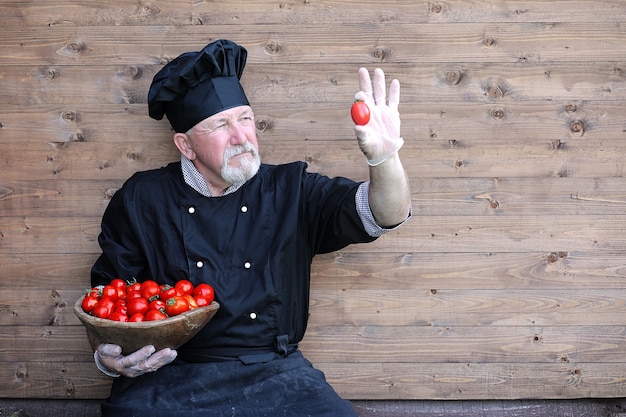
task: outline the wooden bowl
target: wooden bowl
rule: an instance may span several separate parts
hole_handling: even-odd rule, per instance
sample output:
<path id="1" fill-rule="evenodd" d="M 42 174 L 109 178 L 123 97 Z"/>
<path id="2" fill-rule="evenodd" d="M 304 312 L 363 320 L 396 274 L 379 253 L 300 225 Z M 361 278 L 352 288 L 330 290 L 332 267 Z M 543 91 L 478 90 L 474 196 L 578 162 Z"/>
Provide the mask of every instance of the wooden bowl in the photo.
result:
<path id="1" fill-rule="evenodd" d="M 180 347 L 198 333 L 213 317 L 220 306 L 215 300 L 208 306 L 197 308 L 178 315 L 161 320 L 142 322 L 119 322 L 95 317 L 84 312 L 81 305 L 84 295 L 74 304 L 74 312 L 88 331 L 99 337 L 101 343 L 113 343 L 121 346 L 124 355 L 131 353 L 146 345 L 152 345 L 158 350 L 168 347 L 174 349 Z"/>

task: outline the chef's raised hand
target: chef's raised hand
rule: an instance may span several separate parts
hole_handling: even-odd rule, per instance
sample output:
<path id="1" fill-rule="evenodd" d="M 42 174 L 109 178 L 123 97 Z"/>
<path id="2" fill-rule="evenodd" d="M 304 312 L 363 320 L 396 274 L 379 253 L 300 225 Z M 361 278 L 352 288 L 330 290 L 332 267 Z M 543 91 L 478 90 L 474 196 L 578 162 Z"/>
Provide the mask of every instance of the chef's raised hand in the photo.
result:
<path id="1" fill-rule="evenodd" d="M 98 368 L 104 373 L 112 377 L 123 376 L 134 378 L 149 372 L 153 372 L 170 363 L 176 358 L 177 354 L 176 350 L 165 348 L 158 351 L 151 345 L 146 346 L 126 356 L 122 355 L 122 349 L 119 345 L 113 344 L 100 344 L 94 353 L 94 359 Z"/>
<path id="2" fill-rule="evenodd" d="M 381 164 L 400 149 L 404 142 L 400 135 L 400 118 L 398 110 L 400 91 L 400 85 L 398 80 L 393 80 L 390 84 L 388 101 L 386 90 L 385 76 L 383 70 L 378 67 L 374 72 L 374 78 L 372 84 L 368 70 L 360 67 L 358 74 L 360 91 L 355 96 L 355 101 L 364 101 L 370 109 L 370 121 L 364 125 L 355 125 L 354 129 L 361 150 L 365 156 L 369 165 L 374 166 Z"/>

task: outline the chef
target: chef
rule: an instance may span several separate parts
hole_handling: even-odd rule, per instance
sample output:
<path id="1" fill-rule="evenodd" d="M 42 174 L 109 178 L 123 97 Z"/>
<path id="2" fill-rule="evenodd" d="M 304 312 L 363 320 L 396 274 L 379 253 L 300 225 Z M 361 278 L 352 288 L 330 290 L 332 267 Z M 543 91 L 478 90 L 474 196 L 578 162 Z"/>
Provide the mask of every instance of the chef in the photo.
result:
<path id="1" fill-rule="evenodd" d="M 151 279 L 170 285 L 181 279 L 213 285 L 220 308 L 214 318 L 197 336 L 177 350 L 146 347 L 124 356 L 119 346 L 91 339 L 96 363 L 101 371 L 115 378 L 109 398 L 101 404 L 103 417 L 208 416 L 356 416 L 349 402 L 341 399 L 326 381 L 323 373 L 313 367 L 297 349 L 306 329 L 309 310 L 310 267 L 314 255 L 338 250 L 350 244 L 370 242 L 405 223 L 411 214 L 409 185 L 398 152 L 404 141 L 400 138 L 399 83 L 392 80 L 387 98 L 384 72 L 375 69 L 373 83 L 367 70 L 359 70 L 360 91 L 355 97 L 368 105 L 371 115 L 368 124 L 355 126 L 356 139 L 369 167 L 369 181 L 358 182 L 342 177 L 332 178 L 308 171 L 304 161 L 269 166 L 260 161 L 254 113 L 240 82 L 247 58 L 246 48 L 221 38 L 198 51 L 184 53 L 163 67 L 154 78 L 148 94 L 149 115 L 158 120 L 166 116 L 174 131 L 173 140 L 181 155 L 180 160 L 158 169 L 136 173 L 115 193 L 104 214 L 98 241 L 103 251 L 91 270 L 92 285 L 103 285 L 115 278 L 140 281 Z"/>

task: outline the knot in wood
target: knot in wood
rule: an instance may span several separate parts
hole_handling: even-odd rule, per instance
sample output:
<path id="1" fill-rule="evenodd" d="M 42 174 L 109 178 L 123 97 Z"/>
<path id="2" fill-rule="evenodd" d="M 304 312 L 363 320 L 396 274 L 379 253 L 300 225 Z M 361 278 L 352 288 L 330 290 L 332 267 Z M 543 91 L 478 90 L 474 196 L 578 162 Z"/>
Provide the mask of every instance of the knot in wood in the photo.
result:
<path id="1" fill-rule="evenodd" d="M 443 7 L 438 3 L 434 3 L 436 4 L 432 4 L 430 8 L 431 12 L 438 14 L 442 12 L 443 11 Z"/>
<path id="2" fill-rule="evenodd" d="M 463 162 L 462 160 L 459 160 L 455 161 L 455 167 L 458 168 L 462 167 L 463 166 Z"/>
<path id="3" fill-rule="evenodd" d="M 552 149 L 555 150 L 561 150 L 564 145 L 561 141 L 560 139 L 554 139 L 551 141 Z"/>
<path id="4" fill-rule="evenodd" d="M 43 75 L 46 79 L 51 80 L 55 78 L 56 78 L 57 74 L 56 70 L 52 68 L 47 68 L 43 70 Z"/>
<path id="5" fill-rule="evenodd" d="M 495 100 L 501 99 L 504 95 L 504 90 L 500 85 L 496 84 L 492 84 L 488 89 L 487 93 L 488 93 L 489 98 Z"/>
<path id="6" fill-rule="evenodd" d="M 445 79 L 448 84 L 452 86 L 458 85 L 462 77 L 462 75 L 461 71 L 455 70 L 454 71 L 450 71 L 446 72 L 446 74 Z"/>
<path id="7" fill-rule="evenodd" d="M 261 132 L 265 132 L 269 130 L 271 126 L 271 125 L 268 121 L 264 120 L 258 120 L 256 124 L 256 129 Z"/>
<path id="8" fill-rule="evenodd" d="M 70 42 L 67 46 L 67 50 L 72 53 L 75 54 L 76 54 L 80 53 L 83 49 L 84 47 L 82 43 L 77 41 L 72 41 L 74 42 Z"/>
<path id="9" fill-rule="evenodd" d="M 553 252 L 548 255 L 546 259 L 548 263 L 553 263 L 557 262 L 559 258 L 557 253 L 555 253 Z"/>
<path id="10" fill-rule="evenodd" d="M 146 15 L 150 15 L 152 16 L 157 14 L 160 13 L 160 9 L 156 6 L 150 3 L 146 3 L 141 6 L 141 10 L 142 14 Z"/>
<path id="11" fill-rule="evenodd" d="M 499 202 L 496 200 L 491 200 L 489 204 L 491 208 L 495 210 L 496 209 L 499 207 Z"/>
<path id="12" fill-rule="evenodd" d="M 140 161 L 144 159 L 142 153 L 140 152 L 132 151 L 128 151 L 126 155 L 127 159 L 135 161 Z"/>
<path id="13" fill-rule="evenodd" d="M 502 109 L 492 109 L 490 113 L 490 116 L 494 119 L 499 120 L 503 119 L 505 113 L 504 112 Z"/>
<path id="14" fill-rule="evenodd" d="M 496 43 L 496 39 L 490 36 L 488 36 L 483 39 L 483 45 L 487 47 L 494 47 Z"/>
<path id="15" fill-rule="evenodd" d="M 23 379 L 27 377 L 28 377 L 28 372 L 26 368 L 20 367 L 15 372 L 15 377 L 19 379 Z"/>
<path id="16" fill-rule="evenodd" d="M 568 113 L 573 113 L 577 111 L 577 106 L 574 104 L 567 104 L 565 108 Z"/>
<path id="17" fill-rule="evenodd" d="M 585 129 L 585 126 L 583 121 L 579 120 L 576 120 L 572 122 L 570 128 L 573 133 L 583 133 Z"/>
<path id="18" fill-rule="evenodd" d="M 78 119 L 78 115 L 75 111 L 69 110 L 64 112 L 63 112 L 61 116 L 64 121 L 69 123 L 76 122 Z"/>
<path id="19" fill-rule="evenodd" d="M 78 131 L 74 133 L 70 139 L 71 142 L 85 142 L 87 141 L 86 137 L 84 133 L 80 131 Z"/>
<path id="20" fill-rule="evenodd" d="M 104 197 L 106 200 L 110 200 L 113 196 L 117 190 L 116 188 L 106 188 L 108 189 L 104 190 Z"/>
<path id="21" fill-rule="evenodd" d="M 135 80 L 140 78 L 143 74 L 143 68 L 136 66 L 132 65 L 128 65 L 123 68 L 122 73 L 124 77 L 125 78 Z"/>
<path id="22" fill-rule="evenodd" d="M 269 54 L 274 55 L 279 53 L 281 49 L 281 48 L 280 44 L 276 41 L 269 41 L 266 45 L 265 47 L 265 51 Z"/>
<path id="23" fill-rule="evenodd" d="M 371 53 L 371 57 L 376 61 L 381 62 L 385 62 L 390 55 L 390 51 L 388 49 L 379 47 L 374 49 Z"/>

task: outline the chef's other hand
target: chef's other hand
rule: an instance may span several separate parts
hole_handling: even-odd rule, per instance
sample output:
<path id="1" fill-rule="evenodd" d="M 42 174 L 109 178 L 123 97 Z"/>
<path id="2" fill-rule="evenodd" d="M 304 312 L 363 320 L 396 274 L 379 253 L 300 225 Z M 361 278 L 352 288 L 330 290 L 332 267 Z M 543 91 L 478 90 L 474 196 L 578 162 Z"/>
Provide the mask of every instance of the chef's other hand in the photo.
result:
<path id="1" fill-rule="evenodd" d="M 94 353 L 94 359 L 97 366 L 105 374 L 113 377 L 122 376 L 133 378 L 144 374 L 148 372 L 153 372 L 157 370 L 161 367 L 170 363 L 177 357 L 177 351 L 167 348 L 157 351 L 154 346 L 148 345 L 126 356 L 122 356 L 122 349 L 119 345 L 113 344 L 100 344 Z"/>
<path id="2" fill-rule="evenodd" d="M 371 82 L 369 72 L 366 68 L 360 68 L 358 73 L 360 90 L 355 96 L 355 101 L 364 101 L 370 109 L 370 121 L 365 125 L 355 125 L 354 129 L 358 140 L 359 146 L 369 165 L 376 166 L 383 162 L 400 149 L 404 142 L 400 135 L 400 118 L 398 110 L 400 91 L 399 81 L 394 79 L 390 84 L 388 104 L 387 103 L 385 77 L 383 70 L 379 68 L 375 69 L 373 83 Z"/>

